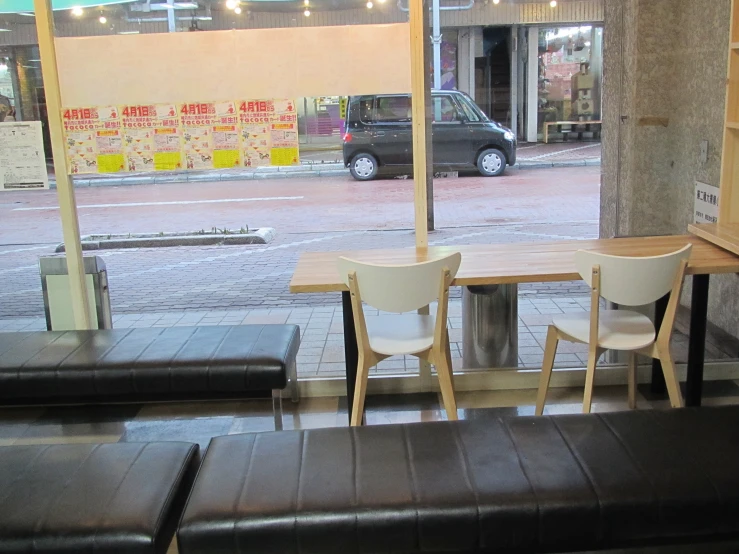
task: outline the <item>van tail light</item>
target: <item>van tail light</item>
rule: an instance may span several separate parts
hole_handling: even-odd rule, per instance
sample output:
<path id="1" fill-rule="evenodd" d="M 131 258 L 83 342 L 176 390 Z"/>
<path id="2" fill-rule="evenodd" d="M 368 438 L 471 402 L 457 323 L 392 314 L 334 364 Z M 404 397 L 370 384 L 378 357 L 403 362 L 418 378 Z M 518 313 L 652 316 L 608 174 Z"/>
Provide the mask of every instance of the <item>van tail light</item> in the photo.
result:
<path id="1" fill-rule="evenodd" d="M 351 133 L 348 132 L 343 135 L 343 140 L 345 143 L 349 143 L 351 142 L 353 138 L 351 134 Z"/>

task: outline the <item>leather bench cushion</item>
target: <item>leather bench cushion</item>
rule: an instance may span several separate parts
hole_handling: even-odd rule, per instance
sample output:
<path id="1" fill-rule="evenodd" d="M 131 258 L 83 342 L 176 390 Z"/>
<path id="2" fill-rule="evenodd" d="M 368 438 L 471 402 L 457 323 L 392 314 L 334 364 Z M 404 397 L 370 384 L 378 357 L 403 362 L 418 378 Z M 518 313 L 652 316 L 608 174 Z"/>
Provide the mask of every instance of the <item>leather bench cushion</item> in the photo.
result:
<path id="1" fill-rule="evenodd" d="M 160 443 L 134 443 L 0 447 L 0 553 L 38 552 L 49 553 L 121 553 L 153 553 L 166 552 L 192 483 L 199 459 L 199 446 L 191 443 L 164 442 Z"/>
<path id="2" fill-rule="evenodd" d="M 294 325 L 242 325 L 234 326 L 151 328 L 79 331 L 0 333 L 0 398 L 31 398 L 110 395 L 259 391 L 285 388 L 287 383 L 287 368 L 295 362 L 300 341 L 299 328 Z"/>
<path id="3" fill-rule="evenodd" d="M 733 535 L 739 531 L 739 407 L 544 417 L 496 418 L 492 416 L 466 421 L 329 429 L 216 437 L 211 443 L 178 530 L 179 554 L 238 552 L 321 554 L 345 553 L 536 552 L 591 550 Z"/>

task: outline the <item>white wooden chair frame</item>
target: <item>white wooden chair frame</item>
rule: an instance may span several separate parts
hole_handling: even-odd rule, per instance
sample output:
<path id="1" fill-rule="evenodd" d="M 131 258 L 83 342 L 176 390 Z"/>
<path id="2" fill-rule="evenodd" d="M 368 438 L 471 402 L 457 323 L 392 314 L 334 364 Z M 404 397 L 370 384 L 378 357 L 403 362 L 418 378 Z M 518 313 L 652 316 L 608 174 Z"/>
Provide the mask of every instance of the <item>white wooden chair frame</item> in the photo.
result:
<path id="1" fill-rule="evenodd" d="M 454 389 L 452 365 L 447 325 L 449 290 L 452 279 L 449 267 L 443 267 L 442 276 L 438 299 L 438 305 L 435 323 L 433 345 L 425 351 L 410 354 L 435 366 L 446 414 L 449 420 L 457 420 L 457 410 Z M 351 420 L 351 426 L 359 426 L 362 422 L 369 373 L 369 369 L 390 356 L 375 352 L 371 349 L 356 272 L 352 272 L 348 277 L 359 356 Z"/>
<path id="2" fill-rule="evenodd" d="M 637 354 L 660 360 L 672 408 L 678 408 L 684 405 L 670 348 L 670 343 L 688 261 L 682 260 L 675 278 L 665 315 L 655 341 L 652 345 L 636 350 L 629 351 L 628 370 L 628 404 L 631 409 L 636 409 L 637 363 Z M 583 413 L 590 413 L 591 411 L 595 372 L 597 361 L 605 349 L 598 347 L 600 303 L 600 266 L 596 265 L 592 269 L 590 329 L 590 337 L 583 406 Z M 561 331 L 555 325 L 549 325 L 536 404 L 536 415 L 542 415 L 551 378 L 557 348 L 559 340 L 565 340 L 573 342 L 582 342 Z"/>

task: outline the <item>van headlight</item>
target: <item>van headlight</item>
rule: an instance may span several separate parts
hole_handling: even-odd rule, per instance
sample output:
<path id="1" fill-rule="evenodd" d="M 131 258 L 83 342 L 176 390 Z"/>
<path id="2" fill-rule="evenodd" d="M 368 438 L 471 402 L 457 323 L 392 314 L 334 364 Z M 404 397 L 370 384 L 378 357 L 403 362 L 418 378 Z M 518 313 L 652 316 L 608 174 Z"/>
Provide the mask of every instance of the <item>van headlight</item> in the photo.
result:
<path id="1" fill-rule="evenodd" d="M 513 132 L 509 130 L 504 132 L 504 138 L 508 141 L 512 142 L 515 140 L 515 136 Z"/>

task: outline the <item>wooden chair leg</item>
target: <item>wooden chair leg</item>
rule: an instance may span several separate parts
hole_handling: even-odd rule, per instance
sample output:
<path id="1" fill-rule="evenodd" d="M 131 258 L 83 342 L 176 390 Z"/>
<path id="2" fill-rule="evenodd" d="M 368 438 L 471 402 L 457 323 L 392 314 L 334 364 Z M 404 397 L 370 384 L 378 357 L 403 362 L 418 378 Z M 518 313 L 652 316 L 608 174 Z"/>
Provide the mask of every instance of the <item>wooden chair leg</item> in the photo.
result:
<path id="1" fill-rule="evenodd" d="M 634 352 L 629 352 L 628 367 L 628 404 L 630 409 L 636 409 L 637 405 L 636 397 L 637 381 L 637 354 Z"/>
<path id="2" fill-rule="evenodd" d="M 591 348 L 589 353 L 584 395 L 583 408 L 583 413 L 590 413 L 592 405 L 592 397 L 594 385 L 594 379 L 596 366 L 599 355 L 598 350 Z"/>
<path id="3" fill-rule="evenodd" d="M 453 373 L 450 349 L 448 340 L 447 339 L 444 353 L 439 351 L 435 357 L 436 364 L 435 364 L 441 392 L 442 398 L 447 415 L 447 419 L 454 422 L 458 419 L 453 380 Z"/>
<path id="4" fill-rule="evenodd" d="M 353 402 L 352 416 L 350 426 L 361 426 L 364 413 L 364 408 L 369 370 L 369 366 L 364 355 L 361 351 L 359 355 L 356 380 L 355 392 Z"/>
<path id="5" fill-rule="evenodd" d="M 666 384 L 672 408 L 682 408 L 684 404 L 674 364 L 668 345 L 664 347 L 658 346 L 657 351 L 661 363 Z"/>
<path id="6" fill-rule="evenodd" d="M 542 415 L 546 401 L 546 398 L 550 382 L 555 357 L 558 344 L 557 329 L 550 325 L 548 330 L 540 379 L 536 403 L 535 415 Z"/>

